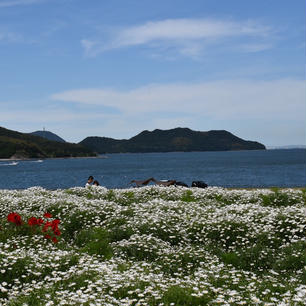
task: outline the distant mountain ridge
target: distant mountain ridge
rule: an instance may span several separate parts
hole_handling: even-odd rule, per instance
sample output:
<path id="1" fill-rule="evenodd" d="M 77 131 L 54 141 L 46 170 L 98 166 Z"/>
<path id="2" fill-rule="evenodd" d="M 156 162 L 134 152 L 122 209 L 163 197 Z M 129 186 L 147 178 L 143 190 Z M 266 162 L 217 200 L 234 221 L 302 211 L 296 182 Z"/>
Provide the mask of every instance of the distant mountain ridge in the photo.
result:
<path id="1" fill-rule="evenodd" d="M 181 151 L 185 152 L 192 151 L 219 151 L 242 150 L 264 150 L 266 149 L 264 145 L 258 142 L 244 140 L 224 130 L 214 130 L 205 132 L 201 131 L 194 131 L 188 128 L 173 128 L 175 129 L 165 130 L 156 129 L 151 132 L 146 130 L 131 138 L 121 140 L 104 137 L 87 137 L 79 143 L 92 150 L 101 154 L 104 153 L 125 153 L 129 152 L 133 153 L 156 152 L 168 152 Z"/>
<path id="2" fill-rule="evenodd" d="M 285 146 L 267 146 L 267 149 L 271 150 L 286 149 L 306 149 L 306 145 L 287 145 Z"/>
<path id="3" fill-rule="evenodd" d="M 49 140 L 54 141 L 65 143 L 66 141 L 57 135 L 49 131 L 42 130 L 44 131 L 38 130 L 40 131 L 36 131 L 28 134 L 39 136 Z"/>
<path id="4" fill-rule="evenodd" d="M 48 140 L 39 136 L 32 135 L 27 133 L 22 133 L 0 127 L 0 158 L 24 159 L 29 158 L 61 157 L 76 157 L 95 156 L 95 153 L 89 149 L 79 144 L 65 143 L 53 141 Z"/>

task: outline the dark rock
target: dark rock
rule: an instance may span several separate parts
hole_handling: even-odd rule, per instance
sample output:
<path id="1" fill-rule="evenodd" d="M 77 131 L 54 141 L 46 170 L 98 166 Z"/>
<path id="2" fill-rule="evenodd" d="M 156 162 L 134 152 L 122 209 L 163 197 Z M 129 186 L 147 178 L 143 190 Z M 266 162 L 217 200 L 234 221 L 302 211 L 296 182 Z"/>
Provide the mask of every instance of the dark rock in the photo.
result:
<path id="1" fill-rule="evenodd" d="M 176 181 L 175 186 L 180 186 L 187 187 L 189 186 L 185 183 L 180 181 Z"/>
<path id="2" fill-rule="evenodd" d="M 209 186 L 204 182 L 202 181 L 193 181 L 191 185 L 191 187 L 205 188 Z"/>

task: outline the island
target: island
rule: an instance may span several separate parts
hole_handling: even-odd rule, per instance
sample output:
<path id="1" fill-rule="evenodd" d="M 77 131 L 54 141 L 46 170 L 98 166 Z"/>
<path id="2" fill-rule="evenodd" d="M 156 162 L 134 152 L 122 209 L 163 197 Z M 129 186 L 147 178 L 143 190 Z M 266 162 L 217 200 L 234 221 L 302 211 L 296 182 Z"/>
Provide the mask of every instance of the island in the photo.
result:
<path id="1" fill-rule="evenodd" d="M 120 140 L 106 137 L 90 136 L 78 143 L 100 154 L 109 153 L 125 153 L 168 152 L 211 151 L 220 151 L 243 150 L 264 150 L 266 149 L 264 145 L 255 141 L 244 140 L 227 131 L 223 130 L 199 131 L 194 131 L 188 128 L 176 128 L 172 129 L 166 130 L 157 129 L 150 131 L 146 130 L 129 139 L 124 139 Z"/>

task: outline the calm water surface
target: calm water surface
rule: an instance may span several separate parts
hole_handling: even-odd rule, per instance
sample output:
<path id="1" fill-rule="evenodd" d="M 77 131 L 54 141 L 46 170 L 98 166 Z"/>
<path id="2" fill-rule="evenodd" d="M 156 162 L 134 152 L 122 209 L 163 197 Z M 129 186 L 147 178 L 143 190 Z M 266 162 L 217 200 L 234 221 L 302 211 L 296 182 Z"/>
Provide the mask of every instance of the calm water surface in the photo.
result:
<path id="1" fill-rule="evenodd" d="M 18 189 L 36 186 L 41 186 L 48 189 L 67 188 L 75 186 L 84 186 L 89 175 L 93 175 L 102 185 L 108 188 L 125 188 L 132 185 L 127 184 L 133 179 L 145 179 L 151 177 L 158 179 L 173 179 L 184 182 L 190 185 L 193 180 L 202 180 L 210 186 L 237 187 L 306 187 L 306 150 L 302 149 L 287 150 L 245 151 L 211 152 L 182 152 L 160 153 L 108 154 L 99 158 L 59 159 L 54 159 L 23 161 L 0 161 L 0 189 Z"/>

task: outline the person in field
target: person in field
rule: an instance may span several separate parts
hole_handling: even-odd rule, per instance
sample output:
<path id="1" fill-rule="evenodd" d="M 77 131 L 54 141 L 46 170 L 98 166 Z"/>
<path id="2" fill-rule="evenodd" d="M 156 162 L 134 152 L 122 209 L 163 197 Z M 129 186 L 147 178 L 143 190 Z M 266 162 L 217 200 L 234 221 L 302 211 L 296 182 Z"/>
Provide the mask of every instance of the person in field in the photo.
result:
<path id="1" fill-rule="evenodd" d="M 93 186 L 100 186 L 100 183 L 96 180 L 93 181 Z"/>
<path id="2" fill-rule="evenodd" d="M 92 185 L 94 180 L 93 176 L 89 176 L 86 185 L 85 183 L 85 187 L 88 187 Z"/>

